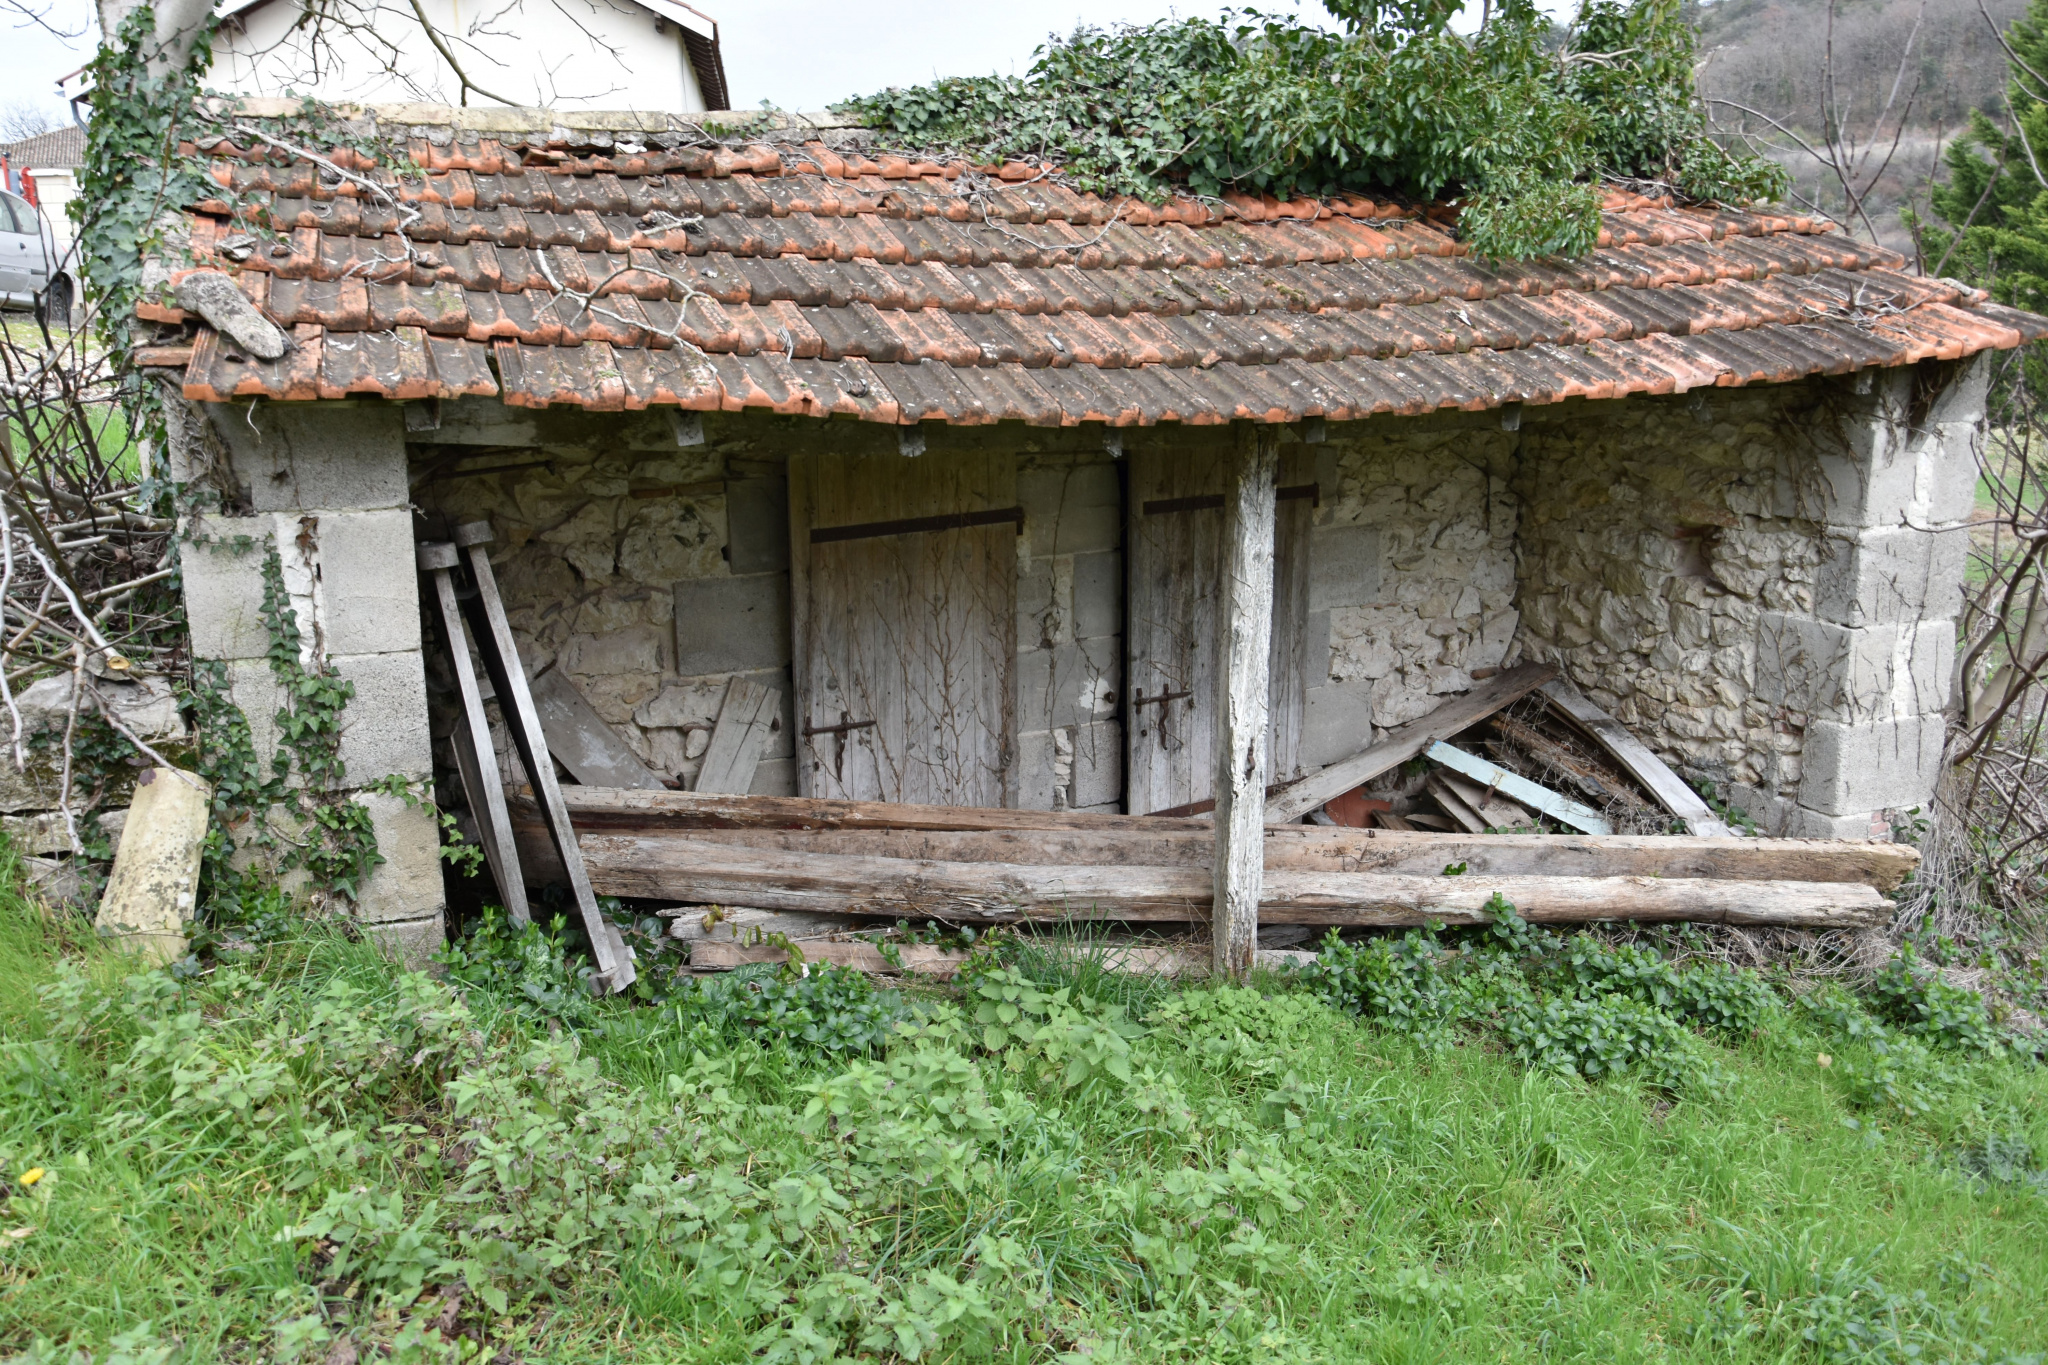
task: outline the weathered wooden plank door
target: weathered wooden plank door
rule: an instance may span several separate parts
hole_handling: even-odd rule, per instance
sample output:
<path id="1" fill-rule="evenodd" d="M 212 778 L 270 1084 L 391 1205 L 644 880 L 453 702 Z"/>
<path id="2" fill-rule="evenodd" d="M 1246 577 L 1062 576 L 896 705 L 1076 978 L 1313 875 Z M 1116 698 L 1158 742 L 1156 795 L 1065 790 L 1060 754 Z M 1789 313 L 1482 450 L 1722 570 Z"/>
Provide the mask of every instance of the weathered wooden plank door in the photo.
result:
<path id="1" fill-rule="evenodd" d="M 1218 608 L 1224 552 L 1222 496 L 1228 453 L 1218 448 L 1189 450 L 1142 448 L 1131 451 L 1127 510 L 1128 662 L 1125 710 L 1127 745 L 1127 808 L 1133 815 L 1206 808 L 1213 799 Z M 1277 499 L 1268 784 L 1296 775 L 1299 739 L 1307 682 L 1308 551 L 1315 498 L 1312 459 L 1297 444 L 1283 449 Z"/>
<path id="2" fill-rule="evenodd" d="M 1006 453 L 947 453 L 924 456 L 807 454 L 791 460 L 792 586 L 799 790 L 808 797 L 994 807 L 1013 802 L 1016 539 L 1023 515 L 1017 504 L 1014 459 Z"/>

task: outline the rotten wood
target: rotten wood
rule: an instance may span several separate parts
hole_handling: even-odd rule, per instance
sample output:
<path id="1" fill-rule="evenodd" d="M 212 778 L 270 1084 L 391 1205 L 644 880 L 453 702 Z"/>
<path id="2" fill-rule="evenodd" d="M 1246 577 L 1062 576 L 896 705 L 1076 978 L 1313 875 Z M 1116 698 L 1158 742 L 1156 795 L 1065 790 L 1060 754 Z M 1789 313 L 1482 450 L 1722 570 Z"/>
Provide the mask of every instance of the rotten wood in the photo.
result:
<path id="1" fill-rule="evenodd" d="M 1554 665 L 1526 664 L 1497 675 L 1464 694 L 1452 698 L 1427 715 L 1387 731 L 1381 739 L 1350 758 L 1331 765 L 1280 792 L 1266 803 L 1266 818 L 1270 823 L 1291 820 L 1425 752 L 1430 746 L 1484 720 L 1557 676 Z"/>
<path id="2" fill-rule="evenodd" d="M 1041 920 L 1206 921 L 1210 916 L 1214 874 L 1193 868 L 975 863 L 782 852 L 667 836 L 592 833 L 580 841 L 593 884 L 614 895 L 841 914 L 998 922 Z M 1430 922 L 1483 923 L 1491 897 L 1499 894 L 1532 922 L 1589 922 L 1611 920 L 1686 921 L 1816 928 L 1863 927 L 1883 921 L 1892 903 L 1865 884 L 1639 877 L 1491 876 L 1468 871 L 1458 876 L 1383 873 L 1275 872 L 1264 875 L 1259 920 L 1269 924 L 1400 926 Z"/>
<path id="3" fill-rule="evenodd" d="M 1542 689 L 1552 710 L 1574 723 L 1658 798 L 1666 810 L 1683 820 L 1693 835 L 1732 838 L 1733 830 L 1715 815 L 1698 794 L 1631 733 L 1577 690 L 1568 680 L 1560 677 L 1547 682 Z"/>

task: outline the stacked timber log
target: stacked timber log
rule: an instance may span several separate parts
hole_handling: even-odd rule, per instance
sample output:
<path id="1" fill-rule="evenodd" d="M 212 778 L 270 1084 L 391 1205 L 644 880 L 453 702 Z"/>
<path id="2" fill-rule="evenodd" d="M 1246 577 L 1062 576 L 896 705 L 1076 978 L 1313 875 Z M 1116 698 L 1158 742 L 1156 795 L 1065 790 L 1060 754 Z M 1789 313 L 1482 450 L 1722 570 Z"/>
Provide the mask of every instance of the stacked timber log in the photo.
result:
<path id="1" fill-rule="evenodd" d="M 874 918 L 933 919 L 957 923 L 1081 920 L 1206 923 L 1210 915 L 1215 832 L 1206 820 L 965 808 L 568 786 L 561 789 L 591 885 L 601 895 Z M 1873 926 L 1891 912 L 1886 897 L 1919 862 L 1912 848 L 1888 843 L 1681 836 L 1458 834 L 1280 824 L 1266 826 L 1260 924 L 1375 927 L 1486 922 L 1495 895 L 1532 921 L 1559 923 L 1629 920 L 1836 928 Z M 545 861 L 536 819 L 514 812 L 523 858 Z"/>

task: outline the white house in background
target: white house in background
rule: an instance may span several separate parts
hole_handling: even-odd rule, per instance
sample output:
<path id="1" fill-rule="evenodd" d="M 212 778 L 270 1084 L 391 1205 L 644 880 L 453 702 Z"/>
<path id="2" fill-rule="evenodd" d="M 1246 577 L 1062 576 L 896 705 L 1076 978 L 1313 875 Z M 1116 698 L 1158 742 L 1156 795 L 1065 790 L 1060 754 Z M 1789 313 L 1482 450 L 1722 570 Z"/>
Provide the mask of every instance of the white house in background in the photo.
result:
<path id="1" fill-rule="evenodd" d="M 368 103 L 511 104 L 562 109 L 624 109 L 686 113 L 727 109 L 729 99 L 715 21 L 680 0 L 417 0 L 433 31 L 422 25 L 412 0 L 326 0 L 314 7 L 323 19 L 316 29 L 306 23 L 310 0 L 227 0 L 206 84 L 217 91 L 252 96 L 315 94 L 323 100 Z M 471 86 L 467 97 L 450 64 L 460 66 Z"/>
<path id="2" fill-rule="evenodd" d="M 77 177 L 85 153 L 85 132 L 82 127 L 68 126 L 9 144 L 0 144 L 0 158 L 4 158 L 10 170 L 33 181 L 33 198 L 46 217 L 59 255 L 69 252 L 77 231 L 66 209 L 77 194 Z"/>

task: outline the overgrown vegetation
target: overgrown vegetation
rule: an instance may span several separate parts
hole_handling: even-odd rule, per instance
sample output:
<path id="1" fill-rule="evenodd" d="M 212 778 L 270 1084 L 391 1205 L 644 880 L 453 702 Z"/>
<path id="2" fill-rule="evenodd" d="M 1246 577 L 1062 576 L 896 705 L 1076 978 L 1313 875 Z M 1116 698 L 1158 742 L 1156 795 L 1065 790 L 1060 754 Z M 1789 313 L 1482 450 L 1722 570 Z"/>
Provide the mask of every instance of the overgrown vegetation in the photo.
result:
<path id="1" fill-rule="evenodd" d="M 1707 1360 L 2029 1361 L 2048 1321 L 2038 1267 L 2048 1250 L 2048 1072 L 1908 967 L 1861 996 L 1833 987 L 1802 999 L 1715 965 L 1531 929 L 1507 914 L 1490 931 L 1413 935 L 1333 948 L 1312 980 L 1210 990 L 1106 974 L 1059 944 L 985 946 L 958 986 L 885 990 L 842 972 L 716 977 L 640 1005 L 556 990 L 578 965 L 557 940 L 496 930 L 451 952 L 449 980 L 398 973 L 335 937 L 276 941 L 187 977 L 140 973 L 85 936 L 60 957 L 64 928 L 9 895 L 0 901 L 1 1348 L 29 1361 L 341 1360 L 1166 1360 L 1530 1359 L 1565 1354 Z M 1635 1057 L 1587 1041 L 1624 1019 Z"/>
<path id="2" fill-rule="evenodd" d="M 979 160 L 1040 156 L 1085 187 L 1157 199 L 1178 187 L 1211 197 L 1230 189 L 1286 196 L 1380 189 L 1458 203 L 1460 233 L 1480 255 L 1502 257 L 1585 253 L 1597 238 L 1601 177 L 1645 178 L 1697 200 L 1770 198 L 1782 189 L 1783 173 L 1770 163 L 1730 154 L 1708 138 L 1693 89 L 1694 38 L 1676 0 L 1585 0 L 1559 47 L 1534 0 L 1502 0 L 1470 37 L 1451 31 L 1461 0 L 1325 0 L 1335 32 L 1246 9 L 1228 23 L 1193 18 L 1104 31 L 1086 28 L 1043 47 L 1025 77 L 952 78 L 856 100 L 851 107 L 880 129 L 917 144 L 962 147 Z"/>

